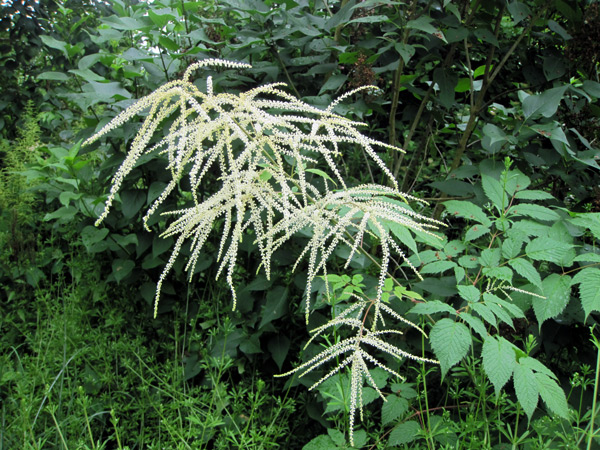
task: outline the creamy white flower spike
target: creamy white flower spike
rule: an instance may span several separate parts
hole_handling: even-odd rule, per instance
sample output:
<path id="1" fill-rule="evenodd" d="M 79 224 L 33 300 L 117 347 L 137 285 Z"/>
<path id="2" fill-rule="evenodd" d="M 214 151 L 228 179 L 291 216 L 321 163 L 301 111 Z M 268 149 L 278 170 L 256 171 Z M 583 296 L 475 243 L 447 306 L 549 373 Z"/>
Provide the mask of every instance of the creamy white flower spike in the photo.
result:
<path id="1" fill-rule="evenodd" d="M 417 274 L 387 226 L 392 223 L 418 232 L 431 234 L 441 223 L 414 212 L 407 203 L 418 199 L 398 191 L 397 181 L 374 149 L 403 150 L 365 136 L 358 130 L 363 124 L 333 113 L 336 104 L 361 89 L 345 93 L 324 110 L 308 105 L 284 91 L 284 84 L 276 83 L 260 86 L 240 94 L 220 93 L 208 76 L 205 93 L 192 82 L 193 71 L 205 67 L 236 69 L 249 68 L 248 64 L 209 58 L 190 65 L 181 80 L 171 81 L 123 111 L 84 144 L 91 144 L 142 112 L 147 112 L 122 164 L 114 175 L 104 210 L 95 224 L 99 224 L 106 218 L 124 180 L 144 155 L 155 153 L 166 158 L 171 180 L 145 213 L 144 224 L 148 229 L 148 219 L 177 188 L 185 176 L 189 181 L 193 206 L 164 214 L 175 217 L 162 236 L 176 238 L 171 255 L 158 281 L 155 302 L 156 316 L 162 286 L 186 241 L 192 244 L 186 268 L 191 277 L 204 245 L 212 232 L 220 234 L 217 277 L 223 273 L 231 290 L 233 309 L 237 301 L 233 279 L 241 240 L 253 239 L 257 245 L 262 267 L 269 278 L 272 255 L 301 230 L 311 232 L 311 237 L 297 259 L 295 267 L 307 259 L 308 266 L 305 299 L 307 321 L 311 308 L 311 287 L 316 276 L 327 274 L 327 262 L 341 244 L 350 247 L 346 267 L 356 254 L 362 252 L 364 239 L 379 241 L 381 265 L 375 299 L 357 298 L 354 306 L 314 332 L 316 336 L 334 326 L 345 325 L 357 331 L 355 336 L 345 339 L 294 370 L 306 373 L 343 354 L 350 353 L 344 361 L 319 381 L 316 386 L 346 366 L 351 369 L 351 443 L 355 409 L 362 409 L 362 388 L 364 379 L 377 390 L 366 363 L 380 367 L 395 376 L 400 376 L 364 350 L 371 347 L 398 358 L 426 359 L 415 357 L 388 343 L 382 336 L 398 333 L 391 329 L 377 330 L 384 323 L 383 314 L 421 330 L 395 312 L 381 300 L 389 263 L 395 254 Z M 387 179 L 387 186 L 372 184 L 349 187 L 338 166 L 347 148 L 361 148 Z M 215 191 L 203 192 L 203 182 L 210 175 Z M 373 320 L 367 330 L 364 318 L 370 314 Z M 222 223 L 221 229 L 215 229 L 215 223 Z M 154 138 L 160 129 L 161 138 Z"/>

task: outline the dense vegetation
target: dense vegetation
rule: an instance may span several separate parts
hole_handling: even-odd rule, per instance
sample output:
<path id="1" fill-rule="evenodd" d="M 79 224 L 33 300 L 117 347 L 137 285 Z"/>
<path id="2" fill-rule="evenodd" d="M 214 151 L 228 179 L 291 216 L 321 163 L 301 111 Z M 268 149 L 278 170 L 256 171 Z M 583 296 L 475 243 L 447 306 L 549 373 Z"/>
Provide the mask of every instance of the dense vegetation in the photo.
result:
<path id="1" fill-rule="evenodd" d="M 185 1 L 8 0 L 0 8 L 0 449 L 400 448 L 537 449 L 600 448 L 598 420 L 600 284 L 600 3 L 595 0 L 319 1 L 315 0 Z M 171 211 L 203 211 L 202 227 L 192 230 Z M 211 57 L 245 64 L 206 64 L 191 72 L 187 68 Z"/>

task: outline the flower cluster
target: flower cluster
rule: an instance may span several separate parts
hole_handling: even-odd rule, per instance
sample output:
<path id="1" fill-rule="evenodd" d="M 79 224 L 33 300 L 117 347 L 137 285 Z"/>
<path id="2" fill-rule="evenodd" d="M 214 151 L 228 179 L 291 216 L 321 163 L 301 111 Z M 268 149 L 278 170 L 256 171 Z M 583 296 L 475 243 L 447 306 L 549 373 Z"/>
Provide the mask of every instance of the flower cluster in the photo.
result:
<path id="1" fill-rule="evenodd" d="M 376 327 L 383 322 L 382 311 L 404 321 L 381 301 L 384 279 L 393 253 L 414 270 L 390 231 L 390 224 L 429 234 L 440 223 L 413 212 L 407 202 L 417 199 L 399 192 L 396 180 L 375 151 L 376 147 L 401 150 L 363 135 L 358 129 L 365 124 L 335 114 L 332 109 L 341 100 L 369 86 L 350 91 L 324 110 L 313 107 L 286 93 L 281 83 L 267 84 L 239 94 L 216 93 L 208 76 L 206 93 L 201 91 L 191 80 L 193 70 L 206 66 L 245 68 L 246 64 L 213 59 L 192 64 L 185 72 L 182 79 L 168 83 L 124 111 L 85 143 L 92 143 L 144 110 L 148 111 L 124 161 L 113 177 L 111 189 L 98 224 L 106 217 L 123 181 L 143 155 L 154 153 L 164 155 L 172 179 L 146 212 L 144 223 L 176 188 L 183 177 L 188 177 L 193 204 L 190 208 L 165 213 L 176 217 L 162 235 L 176 237 L 172 253 L 158 281 L 155 303 L 156 314 L 162 284 L 186 241 L 191 241 L 191 254 L 186 267 L 191 277 L 201 250 L 218 222 L 222 224 L 217 261 L 219 265 L 217 276 L 224 274 L 231 290 L 234 309 L 236 301 L 233 273 L 237 260 L 240 242 L 251 230 L 259 249 L 262 265 L 269 278 L 272 254 L 300 231 L 308 231 L 311 237 L 295 263 L 308 259 L 308 275 L 306 293 L 306 316 L 310 311 L 311 284 L 316 276 L 327 273 L 327 263 L 338 246 L 346 245 L 351 249 L 346 264 L 360 251 L 366 234 L 379 241 L 381 249 L 380 280 L 373 306 L 374 322 L 371 331 L 359 326 L 359 334 L 336 345 L 317 359 L 300 367 L 311 370 L 341 353 L 352 353 L 332 374 L 346 365 L 351 365 L 353 385 L 362 386 L 363 376 L 370 379 L 365 360 L 385 368 L 361 347 L 365 344 L 398 357 L 411 356 L 381 339 L 393 330 L 377 331 Z M 387 186 L 373 184 L 348 187 L 338 168 L 345 146 L 360 146 L 387 178 Z M 365 313 L 365 304 L 358 302 L 357 307 L 329 323 L 327 327 L 342 324 L 354 327 L 359 323 L 349 313 Z M 220 185 L 214 192 L 203 192 L 202 186 L 207 174 L 217 172 Z M 151 139 L 168 119 L 172 119 L 161 140 L 150 146 Z M 360 403 L 359 390 L 353 390 L 352 409 Z"/>

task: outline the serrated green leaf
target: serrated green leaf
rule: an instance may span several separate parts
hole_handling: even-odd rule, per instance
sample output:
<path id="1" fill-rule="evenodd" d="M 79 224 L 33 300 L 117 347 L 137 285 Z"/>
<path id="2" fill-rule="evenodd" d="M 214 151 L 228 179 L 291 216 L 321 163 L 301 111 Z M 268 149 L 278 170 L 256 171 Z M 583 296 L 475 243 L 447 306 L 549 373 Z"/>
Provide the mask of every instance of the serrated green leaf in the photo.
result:
<path id="1" fill-rule="evenodd" d="M 534 376 L 538 386 L 538 391 L 544 402 L 551 412 L 565 419 L 568 417 L 568 404 L 564 392 L 554 380 L 542 373 L 535 373 Z"/>
<path id="2" fill-rule="evenodd" d="M 472 303 L 471 306 L 474 311 L 480 315 L 484 320 L 496 328 L 497 328 L 497 320 L 495 315 L 492 311 L 488 305 L 481 303 Z"/>
<path id="3" fill-rule="evenodd" d="M 487 227 L 491 226 L 491 222 L 484 211 L 478 206 L 470 202 L 454 200 L 444 202 L 444 206 L 450 215 L 455 216 L 462 217 L 469 220 L 474 220 Z"/>
<path id="4" fill-rule="evenodd" d="M 303 447 L 303 450 L 329 450 L 337 448 L 337 447 L 333 440 L 327 435 L 323 434 L 318 436 L 314 438 Z"/>
<path id="5" fill-rule="evenodd" d="M 542 283 L 543 292 L 546 298 L 534 297 L 532 303 L 534 311 L 540 327 L 545 320 L 556 317 L 563 311 L 570 299 L 571 281 L 571 277 L 567 275 L 552 274 L 544 279 Z"/>
<path id="6" fill-rule="evenodd" d="M 498 267 L 500 260 L 500 254 L 501 252 L 499 248 L 486 248 L 481 252 L 480 259 L 480 263 L 485 267 Z"/>
<path id="7" fill-rule="evenodd" d="M 523 366 L 536 372 L 542 373 L 551 378 L 557 380 L 557 378 L 555 374 L 543 364 L 535 358 L 527 356 L 523 356 L 518 359 L 518 363 Z"/>
<path id="8" fill-rule="evenodd" d="M 496 396 L 509 380 L 512 375 L 515 364 L 516 366 L 515 353 L 512 346 L 507 340 L 501 337 L 489 336 L 483 341 L 482 352 L 483 367 L 486 374 L 494 386 Z"/>
<path id="9" fill-rule="evenodd" d="M 398 425 L 392 431 L 389 438 L 388 443 L 389 446 L 396 446 L 409 443 L 415 439 L 421 428 L 418 422 L 411 420 Z"/>
<path id="10" fill-rule="evenodd" d="M 543 221 L 555 221 L 560 219 L 560 216 L 554 211 L 548 208 L 539 205 L 531 204 L 520 204 L 514 206 L 509 209 L 509 214 L 525 216 L 537 219 Z"/>
<path id="11" fill-rule="evenodd" d="M 433 300 L 433 301 L 418 303 L 410 310 L 409 309 L 408 313 L 418 314 L 422 315 L 433 314 L 441 312 L 446 312 L 456 315 L 456 310 L 449 305 L 438 300 Z"/>
<path id="12" fill-rule="evenodd" d="M 525 318 L 524 312 L 518 306 L 511 303 L 507 301 L 502 299 L 495 295 L 490 293 L 485 293 L 484 297 L 487 302 L 495 303 L 505 309 L 514 317 Z"/>
<path id="13" fill-rule="evenodd" d="M 578 262 L 596 263 L 600 262 L 600 254 L 594 253 L 585 253 L 575 257 L 573 261 Z"/>
<path id="14" fill-rule="evenodd" d="M 500 183 L 495 179 L 488 175 L 482 173 L 482 185 L 484 192 L 487 197 L 492 203 L 498 211 L 503 212 L 507 202 L 507 198 L 505 194 L 504 190 Z"/>
<path id="15" fill-rule="evenodd" d="M 511 282 L 512 282 L 513 272 L 510 268 L 506 267 L 495 267 L 491 268 L 484 268 L 482 271 L 483 275 L 489 278 Z"/>
<path id="16" fill-rule="evenodd" d="M 482 339 L 485 339 L 488 335 L 486 328 L 483 322 L 477 317 L 463 311 L 459 316 L 465 322 L 476 332 L 479 334 Z"/>
<path id="17" fill-rule="evenodd" d="M 547 261 L 559 264 L 573 246 L 574 245 L 570 244 L 545 237 L 538 237 L 530 242 L 525 249 L 527 256 L 535 260 Z"/>
<path id="18" fill-rule="evenodd" d="M 389 228 L 392 233 L 396 238 L 410 249 L 414 254 L 418 254 L 418 249 L 415 241 L 410 231 L 404 226 L 395 222 L 386 222 Z"/>
<path id="19" fill-rule="evenodd" d="M 508 263 L 517 273 L 529 281 L 536 286 L 542 289 L 542 281 L 538 271 L 535 268 L 532 263 L 527 260 L 523 258 L 516 258 L 518 259 L 509 260 Z"/>
<path id="20" fill-rule="evenodd" d="M 513 371 L 513 382 L 517 398 L 530 421 L 538 402 L 539 395 L 538 390 L 538 385 L 531 369 L 524 367 L 519 364 L 516 364 Z"/>
<path id="21" fill-rule="evenodd" d="M 465 300 L 469 302 L 478 302 L 480 298 L 481 293 L 480 293 L 479 289 L 473 286 L 457 286 L 458 292 L 461 297 Z"/>
<path id="22" fill-rule="evenodd" d="M 476 239 L 490 232 L 490 228 L 487 227 L 482 225 L 474 225 L 468 229 L 465 235 L 465 240 L 467 241 L 471 241 Z"/>
<path id="23" fill-rule="evenodd" d="M 541 200 L 554 199 L 554 196 L 546 192 L 538 190 L 523 190 L 525 191 L 520 191 L 515 194 L 515 198 L 525 200 Z"/>
<path id="24" fill-rule="evenodd" d="M 511 259 L 516 257 L 519 253 L 523 243 L 523 241 L 512 237 L 507 237 L 502 243 L 502 256 L 507 259 Z"/>
<path id="25" fill-rule="evenodd" d="M 592 311 L 600 311 L 600 269 L 591 267 L 584 269 L 577 273 L 573 279 L 571 284 L 579 284 L 579 290 L 582 307 L 584 311 L 586 320 L 589 315 Z"/>
<path id="26" fill-rule="evenodd" d="M 381 417 L 382 425 L 384 426 L 394 421 L 404 414 L 408 409 L 408 401 L 404 398 L 398 397 L 392 394 L 386 397 L 386 402 L 384 402 L 382 408 L 381 413 Z"/>
<path id="27" fill-rule="evenodd" d="M 444 377 L 448 370 L 465 357 L 471 345 L 471 335 L 468 328 L 462 323 L 446 318 L 437 322 L 430 331 L 430 342 L 433 350 L 440 362 L 442 377 Z"/>
<path id="28" fill-rule="evenodd" d="M 456 266 L 456 263 L 452 261 L 435 261 L 426 265 L 418 271 L 422 274 L 439 274 L 444 272 Z"/>
<path id="29" fill-rule="evenodd" d="M 590 230 L 596 239 L 600 239 L 600 213 L 580 213 L 575 217 L 568 221 L 577 226 L 585 228 Z"/>

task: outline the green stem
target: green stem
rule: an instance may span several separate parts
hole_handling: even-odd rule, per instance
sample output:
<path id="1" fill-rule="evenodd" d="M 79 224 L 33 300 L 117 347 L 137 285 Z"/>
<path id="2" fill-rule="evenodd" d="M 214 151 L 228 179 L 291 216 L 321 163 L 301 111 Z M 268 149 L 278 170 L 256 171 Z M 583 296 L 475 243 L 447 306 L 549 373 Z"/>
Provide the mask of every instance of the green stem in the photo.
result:
<path id="1" fill-rule="evenodd" d="M 592 440 L 595 433 L 594 428 L 595 419 L 597 411 L 596 412 L 596 408 L 600 373 L 600 342 L 593 333 L 594 326 L 591 330 L 592 334 L 592 343 L 596 346 L 597 350 L 597 361 L 595 377 L 594 390 L 590 424 L 589 428 L 587 445 L 586 449 L 590 450 L 592 445 Z"/>

